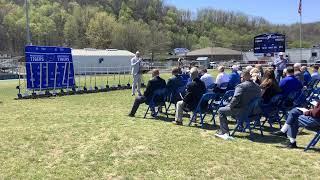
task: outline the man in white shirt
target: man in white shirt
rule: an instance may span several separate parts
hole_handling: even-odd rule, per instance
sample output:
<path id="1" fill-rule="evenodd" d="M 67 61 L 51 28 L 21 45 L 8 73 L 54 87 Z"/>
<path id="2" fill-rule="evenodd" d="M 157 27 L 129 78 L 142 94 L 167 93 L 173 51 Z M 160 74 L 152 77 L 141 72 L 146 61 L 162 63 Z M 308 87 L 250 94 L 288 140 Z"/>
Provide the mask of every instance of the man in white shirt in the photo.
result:
<path id="1" fill-rule="evenodd" d="M 212 75 L 208 74 L 207 69 L 206 70 L 205 68 L 201 70 L 201 72 L 202 76 L 201 76 L 200 80 L 204 82 L 207 89 L 210 85 L 214 84 L 214 79 Z"/>
<path id="2" fill-rule="evenodd" d="M 224 66 L 219 66 L 218 69 L 219 73 L 216 80 L 217 90 L 222 93 L 227 89 L 227 86 L 223 86 L 223 88 L 221 85 L 229 82 L 229 75 L 228 75 L 223 71 L 225 70 Z"/>
<path id="3" fill-rule="evenodd" d="M 137 51 L 135 57 L 134 56 L 131 60 L 132 73 L 133 77 L 132 92 L 132 96 L 135 96 L 136 89 L 137 91 L 139 96 L 141 96 L 141 90 L 140 92 L 141 86 L 141 72 L 140 67 L 141 69 L 141 62 L 140 53 L 141 52 Z"/>

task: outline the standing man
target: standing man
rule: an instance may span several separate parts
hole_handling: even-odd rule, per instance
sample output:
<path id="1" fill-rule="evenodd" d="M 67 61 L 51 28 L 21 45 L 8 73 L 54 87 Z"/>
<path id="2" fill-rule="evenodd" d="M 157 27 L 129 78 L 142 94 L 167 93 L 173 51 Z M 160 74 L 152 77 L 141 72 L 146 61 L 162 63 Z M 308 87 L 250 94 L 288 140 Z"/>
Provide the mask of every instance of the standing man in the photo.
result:
<path id="1" fill-rule="evenodd" d="M 282 75 L 283 75 L 283 71 L 286 67 L 288 63 L 288 60 L 284 58 L 284 55 L 286 55 L 282 52 L 279 53 L 279 58 L 275 59 L 274 64 L 276 68 L 276 78 L 279 83 Z"/>
<path id="2" fill-rule="evenodd" d="M 131 60 L 132 73 L 133 77 L 132 92 L 132 96 L 135 96 L 135 91 L 137 90 L 139 96 L 141 96 L 142 95 L 140 90 L 141 88 L 141 62 L 140 53 L 141 52 L 137 51 L 135 57 L 134 56 Z"/>

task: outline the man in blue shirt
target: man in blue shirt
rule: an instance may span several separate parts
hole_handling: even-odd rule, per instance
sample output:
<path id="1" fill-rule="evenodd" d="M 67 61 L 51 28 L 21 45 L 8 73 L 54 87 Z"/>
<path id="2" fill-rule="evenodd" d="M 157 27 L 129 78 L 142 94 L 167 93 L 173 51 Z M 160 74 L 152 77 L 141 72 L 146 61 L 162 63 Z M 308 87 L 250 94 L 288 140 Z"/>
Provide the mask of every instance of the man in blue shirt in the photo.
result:
<path id="1" fill-rule="evenodd" d="M 238 68 L 239 70 L 238 66 L 234 65 L 232 67 L 232 72 L 229 76 L 229 80 L 228 89 L 235 89 L 236 85 L 240 84 L 240 76 L 238 72 Z"/>
<path id="2" fill-rule="evenodd" d="M 282 93 L 284 96 L 288 96 L 290 93 L 300 91 L 303 87 L 303 86 L 299 80 L 294 76 L 294 71 L 293 67 L 290 66 L 287 68 L 286 77 L 281 80 L 279 85 L 282 91 Z"/>
<path id="3" fill-rule="evenodd" d="M 307 86 L 311 80 L 312 78 L 310 73 L 309 72 L 307 67 L 306 66 L 302 66 L 301 70 L 303 74 L 304 78 L 304 86 Z"/>
<path id="4" fill-rule="evenodd" d="M 282 75 L 283 75 L 283 71 L 286 67 L 288 62 L 288 60 L 284 58 L 284 53 L 282 52 L 279 53 L 279 58 L 277 58 L 274 62 L 275 67 L 276 65 L 276 78 L 279 83 Z"/>

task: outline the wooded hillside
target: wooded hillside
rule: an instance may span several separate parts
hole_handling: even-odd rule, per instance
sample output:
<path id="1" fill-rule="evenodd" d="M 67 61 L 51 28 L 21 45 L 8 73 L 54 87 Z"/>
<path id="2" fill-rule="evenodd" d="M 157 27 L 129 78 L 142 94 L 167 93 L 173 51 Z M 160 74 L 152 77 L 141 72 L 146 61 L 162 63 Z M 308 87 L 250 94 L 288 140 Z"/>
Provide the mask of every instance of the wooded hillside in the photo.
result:
<path id="1" fill-rule="evenodd" d="M 288 26 L 272 24 L 263 18 L 259 17 L 252 17 L 242 13 L 232 12 L 228 12 L 212 9 L 201 9 L 195 14 L 185 10 L 180 10 L 175 7 L 169 6 L 162 0 L 48 0 L 29 0 L 30 4 L 30 22 L 32 41 L 33 45 L 43 45 L 66 46 L 77 48 L 83 48 L 88 47 L 105 49 L 110 48 L 127 49 L 134 52 L 138 49 L 142 50 L 146 54 L 166 54 L 174 48 L 179 47 L 185 47 L 191 49 L 201 48 L 211 46 L 218 46 L 242 50 L 247 50 L 252 49 L 252 45 L 253 37 L 261 33 L 276 32 L 287 34 L 289 47 L 299 47 L 299 25 Z M 0 52 L 5 52 L 15 54 L 22 54 L 26 39 L 25 27 L 26 21 L 24 11 L 24 0 L 0 0 Z M 316 43 L 320 43 L 320 23 L 304 24 L 304 46 L 309 47 Z"/>

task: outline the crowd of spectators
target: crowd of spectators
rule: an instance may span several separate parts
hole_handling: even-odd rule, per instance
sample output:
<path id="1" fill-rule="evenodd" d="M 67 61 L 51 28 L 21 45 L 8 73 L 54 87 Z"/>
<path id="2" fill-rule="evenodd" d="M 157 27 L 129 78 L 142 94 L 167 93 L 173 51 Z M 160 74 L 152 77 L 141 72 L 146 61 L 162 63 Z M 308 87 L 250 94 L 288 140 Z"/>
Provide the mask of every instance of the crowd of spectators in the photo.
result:
<path id="1" fill-rule="evenodd" d="M 269 104 L 271 99 L 277 95 L 287 96 L 294 92 L 302 91 L 313 79 L 320 79 L 319 70 L 319 66 L 313 66 L 311 74 L 308 70 L 308 68 L 297 63 L 293 66 L 287 65 L 287 60 L 283 58 L 283 54 L 280 54 L 279 58 L 275 60 L 273 67 L 263 68 L 260 64 L 254 67 L 250 66 L 245 67 L 243 71 L 240 71 L 240 67 L 235 65 L 231 67 L 231 73 L 227 74 L 224 67 L 219 65 L 217 77 L 215 77 L 208 73 L 207 69 L 199 69 L 195 67 L 188 72 L 190 80 L 186 81 L 182 80 L 181 69 L 177 67 L 172 69 L 172 77 L 166 82 L 160 76 L 159 70 L 152 70 L 152 79 L 149 81 L 144 94 L 137 97 L 136 98 L 129 116 L 134 117 L 140 104 L 144 103 L 148 104 L 154 92 L 158 89 L 166 89 L 167 94 L 174 92 L 179 88 L 184 87 L 185 91 L 183 94 L 175 94 L 176 104 L 175 118 L 173 123 L 177 125 L 183 125 L 183 121 L 184 113 L 194 111 L 203 95 L 209 91 L 222 95 L 227 91 L 234 90 L 234 94 L 229 104 L 219 109 L 218 112 L 220 123 L 220 129 L 216 134 L 217 137 L 227 140 L 232 138 L 230 135 L 227 117 L 237 118 L 243 114 L 250 101 L 256 98 L 261 98 L 263 104 Z M 285 124 L 280 131 L 274 133 L 275 135 L 288 136 L 290 142 L 288 145 L 289 148 L 296 148 L 296 138 L 299 126 L 297 120 L 299 116 L 303 116 L 315 118 L 312 122 L 308 121 L 310 126 L 320 125 L 320 121 L 316 121 L 320 116 L 320 103 L 313 108 L 303 112 L 296 108 L 289 111 Z M 205 102 L 200 106 L 205 110 L 209 103 Z M 155 109 L 151 109 L 153 115 L 155 115 Z M 255 111 L 259 111 L 259 107 L 256 107 Z M 186 85 L 182 82 L 189 82 Z"/>

